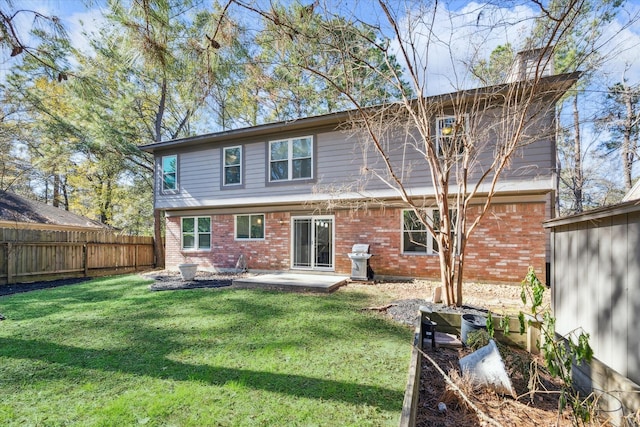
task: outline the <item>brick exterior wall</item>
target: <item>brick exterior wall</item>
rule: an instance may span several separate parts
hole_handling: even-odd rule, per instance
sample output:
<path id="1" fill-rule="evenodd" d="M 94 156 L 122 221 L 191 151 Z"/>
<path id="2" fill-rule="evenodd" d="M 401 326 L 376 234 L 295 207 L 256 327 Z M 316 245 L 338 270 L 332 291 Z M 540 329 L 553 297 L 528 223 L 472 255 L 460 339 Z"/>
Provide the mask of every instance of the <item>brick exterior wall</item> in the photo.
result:
<path id="1" fill-rule="evenodd" d="M 494 204 L 472 235 L 467 246 L 464 279 L 472 281 L 495 282 L 520 282 L 531 265 L 543 276 L 545 269 L 545 248 L 546 238 L 542 223 L 545 219 L 545 202 L 538 203 Z M 438 255 L 401 254 L 402 225 L 401 220 L 402 208 L 385 208 L 354 212 L 346 210 L 335 211 L 335 273 L 350 275 L 352 262 L 346 257 L 354 243 L 370 243 L 373 255 L 369 263 L 377 275 L 440 279 Z M 257 241 L 234 241 L 234 215 L 212 215 L 212 251 L 185 252 L 180 250 L 180 217 L 167 217 L 166 240 L 166 264 L 169 269 L 183 262 L 197 262 L 202 268 L 217 269 L 234 268 L 240 254 L 244 254 L 250 270 L 289 270 L 291 255 L 291 214 L 287 212 L 265 213 L 265 239 Z"/>
<path id="2" fill-rule="evenodd" d="M 265 218 L 265 240 L 253 240 L 235 241 L 234 236 L 234 215 L 211 215 L 212 243 L 210 251 L 181 251 L 180 217 L 168 217 L 166 223 L 166 256 L 165 261 L 167 268 L 173 268 L 182 262 L 198 263 L 200 267 L 207 269 L 227 269 L 234 268 L 241 254 L 244 255 L 250 269 L 263 270 L 288 270 L 290 266 L 290 213 L 266 213 Z"/>

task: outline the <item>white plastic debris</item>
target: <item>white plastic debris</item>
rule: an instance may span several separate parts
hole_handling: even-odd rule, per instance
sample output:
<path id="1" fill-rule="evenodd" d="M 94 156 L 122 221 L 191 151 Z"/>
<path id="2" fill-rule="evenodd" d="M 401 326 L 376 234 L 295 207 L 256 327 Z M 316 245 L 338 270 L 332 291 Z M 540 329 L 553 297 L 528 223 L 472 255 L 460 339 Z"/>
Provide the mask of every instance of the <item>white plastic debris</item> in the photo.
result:
<path id="1" fill-rule="evenodd" d="M 246 272 L 247 270 L 247 261 L 244 255 L 242 254 L 241 253 L 236 264 L 236 271 L 239 272 Z"/>
<path id="2" fill-rule="evenodd" d="M 489 344 L 466 356 L 459 361 L 460 366 L 462 373 L 468 372 L 474 384 L 482 385 L 492 389 L 501 394 L 511 396 L 515 399 L 517 397 L 513 388 L 509 377 L 505 369 L 504 363 L 499 352 L 494 340 L 490 340 Z"/>

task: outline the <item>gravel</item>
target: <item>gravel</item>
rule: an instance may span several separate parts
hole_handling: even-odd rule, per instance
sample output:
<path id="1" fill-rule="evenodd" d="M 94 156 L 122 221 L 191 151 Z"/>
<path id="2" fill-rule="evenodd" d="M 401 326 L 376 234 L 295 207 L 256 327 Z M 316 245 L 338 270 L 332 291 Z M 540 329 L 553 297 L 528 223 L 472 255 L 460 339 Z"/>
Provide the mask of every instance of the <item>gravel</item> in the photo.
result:
<path id="1" fill-rule="evenodd" d="M 420 319 L 420 307 L 423 306 L 427 308 L 432 312 L 436 311 L 441 313 L 464 314 L 486 315 L 487 310 L 476 307 L 469 306 L 455 307 L 449 307 L 442 304 L 438 304 L 422 299 L 405 299 L 393 302 L 391 307 L 387 308 L 387 314 L 394 320 L 401 323 L 412 326 L 417 326 Z"/>

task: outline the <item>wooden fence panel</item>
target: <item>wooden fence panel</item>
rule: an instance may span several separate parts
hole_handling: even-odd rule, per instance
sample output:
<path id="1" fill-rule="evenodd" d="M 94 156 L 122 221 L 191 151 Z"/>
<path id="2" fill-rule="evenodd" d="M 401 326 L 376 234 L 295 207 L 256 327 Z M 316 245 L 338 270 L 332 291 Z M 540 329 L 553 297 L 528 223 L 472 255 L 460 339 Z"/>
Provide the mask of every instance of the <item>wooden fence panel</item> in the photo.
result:
<path id="1" fill-rule="evenodd" d="M 112 232 L 77 230 L 40 230 L 9 228 L 0 228 L 0 285 L 15 283 L 85 276 L 89 277 L 120 273 L 154 267 L 153 238 L 142 236 L 123 236 Z"/>
<path id="2" fill-rule="evenodd" d="M 8 273 L 8 264 L 7 259 L 8 249 L 8 245 L 6 244 L 0 244 L 0 280 L 2 280 L 2 278 L 6 278 Z"/>

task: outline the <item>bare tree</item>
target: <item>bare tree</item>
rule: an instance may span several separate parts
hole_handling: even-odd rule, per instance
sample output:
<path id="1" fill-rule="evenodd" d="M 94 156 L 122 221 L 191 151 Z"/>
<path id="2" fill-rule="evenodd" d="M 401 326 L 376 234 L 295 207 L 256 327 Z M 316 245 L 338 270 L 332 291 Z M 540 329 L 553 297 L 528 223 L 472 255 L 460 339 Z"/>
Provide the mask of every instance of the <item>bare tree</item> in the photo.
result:
<path id="1" fill-rule="evenodd" d="M 554 103 L 577 79 L 577 73 L 561 76 L 544 76 L 557 43 L 565 34 L 571 21 L 579 13 L 580 1 L 571 1 L 557 11 L 544 10 L 539 2 L 532 2 L 542 14 L 552 18 L 546 39 L 540 38 L 538 47 L 514 69 L 509 82 L 467 91 L 461 85 L 465 78 L 452 72 L 450 82 L 459 88 L 448 95 L 427 96 L 427 85 L 432 77 L 428 52 L 436 45 L 448 47 L 452 65 L 454 47 L 433 31 L 439 18 L 453 19 L 438 1 L 429 5 L 419 2 L 399 6 L 394 2 L 380 1 L 376 4 L 381 21 L 366 23 L 357 16 L 343 20 L 344 25 L 331 27 L 330 35 L 318 41 L 328 52 L 340 52 L 341 60 L 330 73 L 305 60 L 295 64 L 310 74 L 321 77 L 351 102 L 354 109 L 349 127 L 363 142 L 366 165 L 363 171 L 365 179 L 376 179 L 385 183 L 433 238 L 439 255 L 441 278 L 446 304 L 462 305 L 462 284 L 467 243 L 491 205 L 501 174 L 510 167 L 513 157 L 525 146 L 539 140 L 553 141 L 553 126 L 541 130 L 541 122 L 553 123 Z M 400 94 L 396 101 L 369 108 L 352 89 L 364 72 L 381 77 Z M 241 6 L 278 25 L 289 38 L 301 40 L 302 47 L 312 35 L 305 32 L 305 28 L 285 19 L 270 9 L 263 9 L 251 3 L 236 1 Z M 434 197 L 428 199 L 412 192 L 408 175 L 417 168 L 428 169 Z M 390 63 L 396 59 L 405 64 L 404 72 L 391 67 L 382 68 L 374 66 L 362 50 L 353 48 L 354 39 L 372 46 Z M 406 164 L 402 152 L 413 149 L 421 154 L 422 164 Z M 333 4 L 319 5 L 317 1 L 309 7 L 328 16 L 340 9 Z M 371 33 L 357 30 L 363 28 L 388 29 L 389 38 L 371 37 Z M 405 77 L 410 83 L 410 90 L 406 90 L 403 84 Z M 478 21 L 487 10 L 477 9 Z M 430 206 L 436 210 L 424 210 Z"/>

